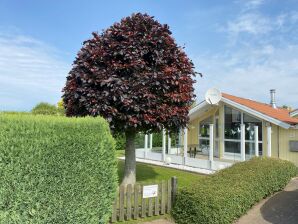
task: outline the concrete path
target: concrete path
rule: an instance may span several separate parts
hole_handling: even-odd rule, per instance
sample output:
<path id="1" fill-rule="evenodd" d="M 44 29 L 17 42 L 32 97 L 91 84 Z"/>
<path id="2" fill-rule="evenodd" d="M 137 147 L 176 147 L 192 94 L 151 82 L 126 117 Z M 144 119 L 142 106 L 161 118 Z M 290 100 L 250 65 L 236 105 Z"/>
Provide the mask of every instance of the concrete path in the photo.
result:
<path id="1" fill-rule="evenodd" d="M 235 224 L 270 224 L 268 223 L 275 224 L 298 224 L 298 177 L 296 177 L 290 181 L 290 182 L 283 191 L 276 194 L 269 198 L 262 201 L 256 205 L 245 215 L 238 220 Z"/>

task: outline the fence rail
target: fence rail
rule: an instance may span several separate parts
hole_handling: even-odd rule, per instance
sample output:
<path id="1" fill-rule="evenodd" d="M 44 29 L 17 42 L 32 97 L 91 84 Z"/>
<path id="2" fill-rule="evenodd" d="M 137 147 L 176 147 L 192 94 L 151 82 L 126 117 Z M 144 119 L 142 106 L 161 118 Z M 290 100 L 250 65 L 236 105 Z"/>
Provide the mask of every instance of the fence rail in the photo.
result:
<path id="1" fill-rule="evenodd" d="M 110 220 L 112 224 L 113 223 L 118 221 L 122 221 L 142 218 L 166 214 L 166 213 L 170 213 L 171 209 L 176 197 L 177 189 L 177 177 L 173 177 L 166 181 L 162 181 L 159 183 L 154 183 L 153 185 L 158 185 L 158 192 L 156 197 L 143 198 L 143 191 L 144 187 L 152 184 L 146 184 L 142 185 L 137 184 L 135 185 L 120 186 L 116 199 L 113 205 L 113 210 L 112 215 Z"/>

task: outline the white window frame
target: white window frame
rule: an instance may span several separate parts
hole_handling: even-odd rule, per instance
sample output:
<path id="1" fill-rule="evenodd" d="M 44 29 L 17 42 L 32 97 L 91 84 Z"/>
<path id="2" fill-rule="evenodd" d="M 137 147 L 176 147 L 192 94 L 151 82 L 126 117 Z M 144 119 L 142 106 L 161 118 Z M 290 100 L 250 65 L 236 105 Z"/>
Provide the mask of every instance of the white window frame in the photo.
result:
<path id="1" fill-rule="evenodd" d="M 241 153 L 236 153 L 226 152 L 225 149 L 225 143 L 226 141 L 231 142 L 237 142 L 241 144 L 241 138 L 239 139 L 229 139 L 225 138 L 225 108 L 226 106 L 238 111 L 241 113 L 241 124 L 244 124 L 244 114 L 246 114 L 252 117 L 253 117 L 258 120 L 262 123 L 262 127 L 261 128 L 263 129 L 264 123 L 264 121 L 259 119 L 259 118 L 246 112 L 242 112 L 244 111 L 237 109 L 239 108 L 232 107 L 234 106 L 224 104 L 223 107 L 223 127 L 222 131 L 223 139 L 223 148 L 224 158 L 225 156 L 226 155 L 231 156 L 236 154 L 237 156 L 239 155 L 240 157 Z M 263 130 L 262 131 L 262 139 L 258 141 L 258 142 L 262 144 L 262 149 L 263 147 Z M 245 138 L 245 143 L 254 143 L 254 140 L 246 140 Z"/>
<path id="2" fill-rule="evenodd" d="M 210 146 L 210 137 L 202 137 L 200 133 L 200 128 L 201 122 L 209 118 L 211 118 L 211 121 L 214 121 L 214 115 L 209 115 L 211 116 L 207 116 L 204 120 L 203 118 L 200 122 L 199 120 L 198 129 L 198 150 L 200 150 L 200 140 L 208 140 L 209 142 L 209 148 Z M 209 134 L 210 136 L 210 133 Z"/>

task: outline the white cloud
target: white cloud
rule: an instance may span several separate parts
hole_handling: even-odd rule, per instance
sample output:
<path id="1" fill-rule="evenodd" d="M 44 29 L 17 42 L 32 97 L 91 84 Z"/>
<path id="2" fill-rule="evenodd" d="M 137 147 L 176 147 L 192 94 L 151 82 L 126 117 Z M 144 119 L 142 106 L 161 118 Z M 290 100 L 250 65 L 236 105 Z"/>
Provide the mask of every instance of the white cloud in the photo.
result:
<path id="1" fill-rule="evenodd" d="M 244 3 L 245 7 L 249 9 L 254 9 L 258 7 L 263 4 L 264 4 L 264 0 L 245 0 Z"/>
<path id="2" fill-rule="evenodd" d="M 33 105 L 41 101 L 53 103 L 57 102 L 61 96 L 61 90 L 65 82 L 65 78 L 69 70 L 70 66 L 65 62 L 59 58 L 60 52 L 47 44 L 28 36 L 15 34 L 4 34 L 4 32 L 0 32 L 0 110 L 8 110 L 31 109 Z"/>
<path id="3" fill-rule="evenodd" d="M 227 35 L 228 39 L 225 50 L 214 55 L 208 54 L 199 56 L 194 59 L 196 67 L 205 75 L 202 79 L 198 78 L 197 89 L 198 100 L 200 101 L 206 90 L 211 87 L 216 87 L 227 93 L 269 103 L 270 98 L 269 91 L 272 87 L 277 90 L 277 102 L 280 106 L 285 104 L 298 108 L 298 39 L 296 38 L 298 34 L 298 11 L 279 12 L 271 15 L 264 14 L 260 8 L 264 1 L 253 1 L 245 2 L 241 1 L 242 10 L 231 19 L 225 23 L 221 31 Z"/>
<path id="4" fill-rule="evenodd" d="M 243 32 L 244 33 L 248 33 L 256 35 L 259 34 L 264 34 L 270 32 L 272 28 L 271 25 L 270 20 L 260 14 L 256 13 L 244 13 L 246 14 L 242 14 L 237 18 L 233 21 L 228 22 L 226 29 L 226 31 L 230 33 L 230 34 L 237 35 Z"/>
<path id="5" fill-rule="evenodd" d="M 205 55 L 198 58 L 194 59 L 196 67 L 203 73 L 204 77 L 202 78 L 197 78 L 198 82 L 196 85 L 198 101 L 202 100 L 205 92 L 208 88 L 216 87 L 227 93 L 252 99 L 267 103 L 269 102 L 269 90 L 273 88 L 277 89 L 277 101 L 278 105 L 289 105 L 298 108 L 298 91 L 297 87 L 298 79 L 298 45 L 291 45 L 281 48 L 277 48 L 269 45 L 259 48 L 252 45 L 246 48 L 242 48 L 237 51 L 219 55 Z"/>

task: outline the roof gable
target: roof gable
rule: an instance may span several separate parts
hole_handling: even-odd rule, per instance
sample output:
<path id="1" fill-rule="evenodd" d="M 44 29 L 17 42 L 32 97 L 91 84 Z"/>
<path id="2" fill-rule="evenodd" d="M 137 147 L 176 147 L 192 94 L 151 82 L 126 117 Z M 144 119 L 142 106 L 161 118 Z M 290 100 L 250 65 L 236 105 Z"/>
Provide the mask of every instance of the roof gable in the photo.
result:
<path id="1" fill-rule="evenodd" d="M 242 105 L 260 113 L 285 123 L 292 125 L 297 125 L 298 123 L 298 118 L 291 117 L 289 112 L 287 109 L 281 108 L 274 108 L 270 105 L 268 104 L 262 103 L 248 99 L 243 98 L 224 93 L 221 93 L 223 97 L 234 102 Z"/>

